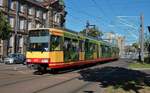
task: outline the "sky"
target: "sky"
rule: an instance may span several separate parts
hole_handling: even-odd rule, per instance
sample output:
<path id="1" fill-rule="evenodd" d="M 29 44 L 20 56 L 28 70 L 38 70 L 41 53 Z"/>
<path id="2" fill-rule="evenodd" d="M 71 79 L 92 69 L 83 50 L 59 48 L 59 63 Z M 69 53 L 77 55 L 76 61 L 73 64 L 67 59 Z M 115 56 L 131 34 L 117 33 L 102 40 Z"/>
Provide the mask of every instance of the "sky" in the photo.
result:
<path id="1" fill-rule="evenodd" d="M 112 32 L 116 33 L 118 35 L 124 36 L 125 38 L 126 44 L 130 44 L 136 42 L 138 42 L 138 38 L 139 34 L 141 20 L 140 22 L 140 15 L 143 14 L 144 18 L 144 29 L 145 33 L 148 33 L 147 26 L 150 25 L 150 0 L 65 0 L 66 10 L 68 13 L 66 19 L 66 27 L 70 29 L 78 32 L 84 29 L 87 21 L 88 20 L 91 25 L 96 25 L 103 33 Z"/>

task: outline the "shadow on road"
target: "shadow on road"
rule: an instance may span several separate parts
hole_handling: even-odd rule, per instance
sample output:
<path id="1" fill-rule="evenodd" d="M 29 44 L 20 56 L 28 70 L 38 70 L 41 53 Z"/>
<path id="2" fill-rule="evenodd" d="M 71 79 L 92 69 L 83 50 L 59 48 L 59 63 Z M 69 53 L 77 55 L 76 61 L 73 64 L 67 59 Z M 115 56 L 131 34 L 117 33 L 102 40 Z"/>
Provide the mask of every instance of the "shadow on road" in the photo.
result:
<path id="1" fill-rule="evenodd" d="M 140 71 L 132 70 L 127 69 L 119 67 L 106 67 L 102 68 L 90 69 L 80 71 L 79 73 L 81 76 L 82 77 L 78 79 L 81 79 L 85 81 L 95 82 L 99 82 L 100 83 L 100 87 L 105 88 L 110 87 L 108 86 L 112 86 L 116 89 L 121 88 L 125 91 L 129 91 L 131 90 L 137 93 L 139 93 L 139 90 L 144 88 L 142 87 L 145 86 L 150 86 L 150 75 Z"/>

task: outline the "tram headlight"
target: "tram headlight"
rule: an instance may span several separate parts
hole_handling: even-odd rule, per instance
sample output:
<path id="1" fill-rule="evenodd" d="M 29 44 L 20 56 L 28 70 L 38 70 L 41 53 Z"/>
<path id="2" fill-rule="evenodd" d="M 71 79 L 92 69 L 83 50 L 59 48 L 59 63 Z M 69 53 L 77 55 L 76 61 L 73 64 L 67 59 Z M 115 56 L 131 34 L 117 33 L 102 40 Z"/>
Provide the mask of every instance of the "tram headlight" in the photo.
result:
<path id="1" fill-rule="evenodd" d="M 31 59 L 27 59 L 27 62 L 31 62 Z"/>
<path id="2" fill-rule="evenodd" d="M 44 63 L 48 63 L 49 61 L 49 59 L 42 59 L 41 62 Z"/>

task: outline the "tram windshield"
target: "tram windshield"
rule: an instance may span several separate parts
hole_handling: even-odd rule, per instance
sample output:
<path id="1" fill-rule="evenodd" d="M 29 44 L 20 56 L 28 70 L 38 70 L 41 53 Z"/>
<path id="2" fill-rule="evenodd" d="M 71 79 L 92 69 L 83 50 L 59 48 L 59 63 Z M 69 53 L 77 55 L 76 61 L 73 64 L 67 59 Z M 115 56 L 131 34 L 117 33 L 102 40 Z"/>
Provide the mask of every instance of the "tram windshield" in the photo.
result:
<path id="1" fill-rule="evenodd" d="M 49 44 L 50 38 L 49 31 L 47 30 L 31 30 L 29 33 L 29 43 L 28 50 L 31 51 L 41 51 L 41 52 L 45 51 L 49 51 L 50 47 L 49 49 Z"/>

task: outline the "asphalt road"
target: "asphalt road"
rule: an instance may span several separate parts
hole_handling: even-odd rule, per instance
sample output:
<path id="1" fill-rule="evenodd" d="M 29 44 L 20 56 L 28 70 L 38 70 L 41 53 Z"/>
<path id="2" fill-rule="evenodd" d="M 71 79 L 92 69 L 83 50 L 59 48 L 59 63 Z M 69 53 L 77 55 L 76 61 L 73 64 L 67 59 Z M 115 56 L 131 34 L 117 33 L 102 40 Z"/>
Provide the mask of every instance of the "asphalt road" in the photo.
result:
<path id="1" fill-rule="evenodd" d="M 128 85 L 124 85 L 125 82 L 133 81 L 134 80 L 138 81 L 138 78 L 135 77 L 143 77 L 143 82 L 149 86 L 150 82 L 150 77 L 147 73 L 139 71 L 131 70 L 127 68 L 129 60 L 125 59 L 122 59 L 117 61 L 100 64 L 95 65 L 95 66 L 77 69 L 72 71 L 67 71 L 63 73 L 57 74 L 53 74 L 47 73 L 43 75 L 33 75 L 33 71 L 25 67 L 27 66 L 21 65 L 10 65 L 0 64 L 0 93 L 104 93 L 104 89 L 109 86 L 113 86 L 118 85 L 125 87 L 129 86 Z M 138 91 L 134 85 L 133 87 L 129 88 L 129 90 Z M 140 84 L 137 85 L 140 86 Z"/>

